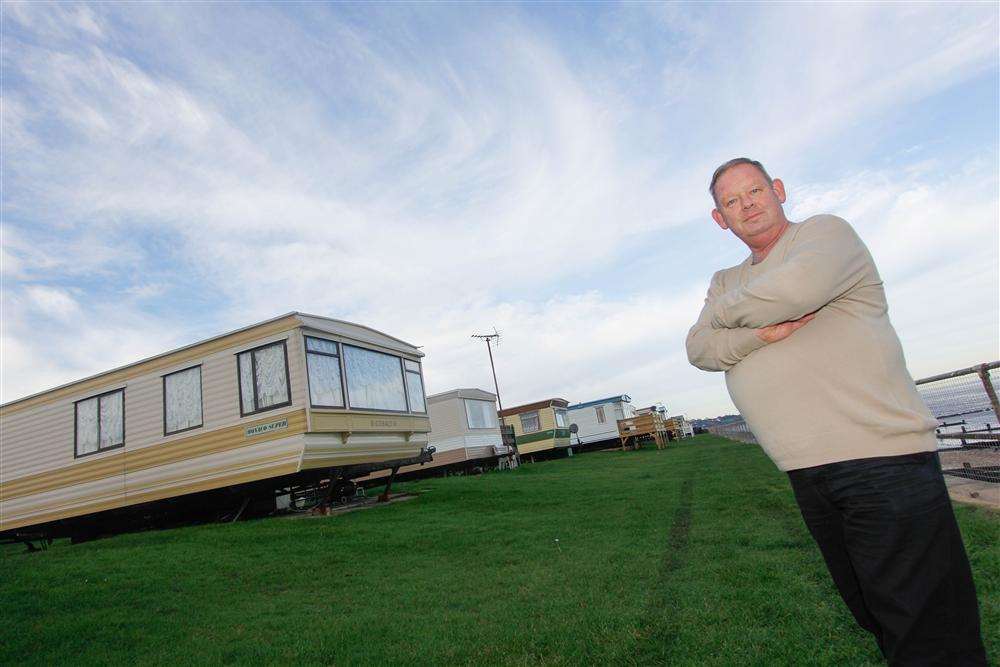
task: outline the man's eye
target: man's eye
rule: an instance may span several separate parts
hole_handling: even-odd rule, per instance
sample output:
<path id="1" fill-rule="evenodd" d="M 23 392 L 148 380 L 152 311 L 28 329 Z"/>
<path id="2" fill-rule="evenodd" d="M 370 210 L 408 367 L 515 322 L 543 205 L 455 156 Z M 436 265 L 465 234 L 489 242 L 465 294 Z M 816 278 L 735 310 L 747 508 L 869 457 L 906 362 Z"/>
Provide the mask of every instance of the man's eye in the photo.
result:
<path id="1" fill-rule="evenodd" d="M 725 202 L 725 206 L 729 207 L 735 204 L 736 199 L 730 199 Z"/>
<path id="2" fill-rule="evenodd" d="M 762 191 L 762 189 L 758 187 L 754 187 L 751 192 L 754 194 L 758 193 Z"/>

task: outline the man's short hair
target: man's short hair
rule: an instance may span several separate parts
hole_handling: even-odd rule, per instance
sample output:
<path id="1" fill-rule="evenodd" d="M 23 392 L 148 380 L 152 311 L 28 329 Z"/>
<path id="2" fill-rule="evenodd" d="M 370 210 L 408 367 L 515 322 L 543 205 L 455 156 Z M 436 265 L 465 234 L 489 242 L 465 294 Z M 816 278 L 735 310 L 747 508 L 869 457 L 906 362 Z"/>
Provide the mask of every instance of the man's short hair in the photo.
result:
<path id="1" fill-rule="evenodd" d="M 718 203 L 714 190 L 717 181 L 724 172 L 735 166 L 742 164 L 747 164 L 756 167 L 765 177 L 770 186 L 772 183 L 772 179 L 759 161 L 754 160 L 744 157 L 739 157 L 729 160 L 718 167 L 713 174 L 709 189 L 710 194 L 715 202 Z"/>

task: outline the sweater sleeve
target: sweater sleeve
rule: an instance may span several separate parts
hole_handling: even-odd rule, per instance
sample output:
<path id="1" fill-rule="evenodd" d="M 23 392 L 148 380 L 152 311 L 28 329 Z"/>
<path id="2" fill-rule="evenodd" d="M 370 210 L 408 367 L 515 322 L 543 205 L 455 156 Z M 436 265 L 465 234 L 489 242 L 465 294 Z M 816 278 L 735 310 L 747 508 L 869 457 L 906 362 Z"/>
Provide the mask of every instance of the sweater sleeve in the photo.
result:
<path id="1" fill-rule="evenodd" d="M 765 342 L 758 337 L 755 330 L 750 328 L 713 328 L 712 323 L 712 315 L 715 301 L 721 292 L 718 272 L 712 278 L 704 306 L 697 321 L 689 331 L 686 341 L 686 346 L 689 362 L 700 369 L 708 371 L 727 371 L 756 349 L 764 346 Z"/>
<path id="2" fill-rule="evenodd" d="M 819 309 L 846 294 L 863 282 L 874 266 L 867 248 L 847 222 L 834 216 L 824 217 L 802 224 L 780 265 L 721 295 L 715 302 L 711 320 L 712 326 L 726 328 L 752 327 L 759 328 L 800 318 Z"/>

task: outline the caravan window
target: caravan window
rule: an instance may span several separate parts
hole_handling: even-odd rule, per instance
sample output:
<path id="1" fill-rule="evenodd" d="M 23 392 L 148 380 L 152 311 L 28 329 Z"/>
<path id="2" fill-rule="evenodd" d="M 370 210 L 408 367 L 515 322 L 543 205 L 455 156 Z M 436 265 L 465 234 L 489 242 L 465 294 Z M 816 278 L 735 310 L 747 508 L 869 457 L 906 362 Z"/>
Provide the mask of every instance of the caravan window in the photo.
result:
<path id="1" fill-rule="evenodd" d="M 556 425 L 559 428 L 566 428 L 566 409 L 554 409 Z"/>
<path id="2" fill-rule="evenodd" d="M 343 350 L 347 382 L 348 400 L 351 408 L 405 412 L 407 407 L 402 365 L 402 360 L 398 357 L 375 351 L 343 344 Z"/>
<path id="3" fill-rule="evenodd" d="M 312 337 L 305 337 L 307 364 L 311 406 L 316 407 L 345 407 L 342 383 L 339 349 L 336 342 Z"/>
<path id="4" fill-rule="evenodd" d="M 163 378 L 164 436 L 203 426 L 202 403 L 202 389 L 201 366 L 191 368 L 167 374 Z"/>
<path id="5" fill-rule="evenodd" d="M 539 413 L 535 411 L 520 414 L 520 419 L 522 428 L 522 432 L 526 434 L 536 432 L 540 430 Z"/>
<path id="6" fill-rule="evenodd" d="M 286 341 L 281 341 L 237 354 L 240 391 L 241 412 L 242 416 L 286 406 L 291 404 L 289 388 L 290 382 L 288 370 Z"/>
<path id="7" fill-rule="evenodd" d="M 468 399 L 464 399 L 467 418 L 469 428 L 477 429 L 498 428 L 497 414 L 495 404 L 491 401 Z"/>
<path id="8" fill-rule="evenodd" d="M 595 408 L 598 423 L 602 424 L 606 422 L 606 418 L 603 406 L 599 406 Z"/>
<path id="9" fill-rule="evenodd" d="M 103 394 L 79 401 L 74 404 L 75 434 L 75 456 L 78 457 L 124 446 L 124 388 Z"/>
<path id="10" fill-rule="evenodd" d="M 407 394 L 410 410 L 412 412 L 426 412 L 422 379 L 420 373 L 420 363 L 408 360 L 404 360 Z"/>

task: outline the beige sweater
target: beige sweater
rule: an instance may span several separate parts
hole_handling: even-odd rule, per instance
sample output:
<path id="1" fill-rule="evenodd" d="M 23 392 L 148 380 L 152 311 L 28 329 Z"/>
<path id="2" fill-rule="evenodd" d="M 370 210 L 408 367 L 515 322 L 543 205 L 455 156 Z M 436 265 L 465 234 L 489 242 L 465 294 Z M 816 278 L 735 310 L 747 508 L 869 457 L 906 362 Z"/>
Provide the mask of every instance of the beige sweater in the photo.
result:
<path id="1" fill-rule="evenodd" d="M 905 366 L 902 347 L 889 320 L 883 285 L 869 251 L 848 223 L 834 216 L 820 215 L 790 226 L 762 262 L 755 265 L 750 260 L 714 274 L 703 311 L 686 339 L 690 363 L 705 370 L 724 371 L 731 398 L 764 449 L 782 471 L 847 460 L 936 450 L 935 420 L 922 401 Z M 765 345 L 753 329 L 798 318 L 816 310 L 816 318 L 781 341 Z"/>

